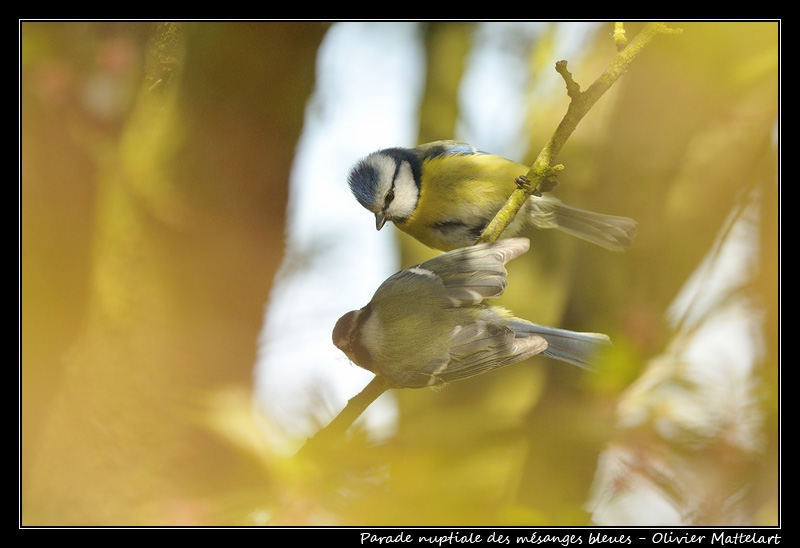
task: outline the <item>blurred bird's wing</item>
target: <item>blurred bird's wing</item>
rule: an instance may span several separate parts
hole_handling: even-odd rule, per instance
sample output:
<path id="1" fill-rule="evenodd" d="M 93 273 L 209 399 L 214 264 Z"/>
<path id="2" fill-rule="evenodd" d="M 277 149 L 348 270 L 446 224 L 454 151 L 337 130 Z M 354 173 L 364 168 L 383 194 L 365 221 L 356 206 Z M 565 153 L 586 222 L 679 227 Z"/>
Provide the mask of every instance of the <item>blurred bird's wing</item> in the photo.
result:
<path id="1" fill-rule="evenodd" d="M 477 375 L 487 371 L 516 363 L 544 351 L 547 347 L 547 342 L 544 338 L 536 336 L 517 338 L 512 330 L 505 327 L 479 320 L 467 324 L 458 326 L 450 334 L 451 345 L 448 353 L 432 360 L 416 373 L 429 377 L 426 385 L 431 386 L 455 381 Z"/>
<path id="2" fill-rule="evenodd" d="M 433 273 L 442 282 L 452 306 L 459 307 L 478 304 L 485 299 L 502 295 L 507 285 L 505 264 L 514 258 L 524 253 L 529 249 L 530 243 L 527 238 L 510 238 L 487 244 L 480 244 L 454 250 L 438 256 L 419 265 L 416 269 Z"/>

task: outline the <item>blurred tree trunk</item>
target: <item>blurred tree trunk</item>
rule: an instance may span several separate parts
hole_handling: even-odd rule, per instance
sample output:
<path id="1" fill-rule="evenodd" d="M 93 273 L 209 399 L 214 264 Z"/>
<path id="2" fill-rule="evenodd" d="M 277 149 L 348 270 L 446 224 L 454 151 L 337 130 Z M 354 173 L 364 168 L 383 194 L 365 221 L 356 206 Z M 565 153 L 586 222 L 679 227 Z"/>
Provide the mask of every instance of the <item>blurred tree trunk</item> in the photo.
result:
<path id="1" fill-rule="evenodd" d="M 426 76 L 425 80 L 426 84 L 420 107 L 420 123 L 418 143 L 424 143 L 437 140 L 454 138 L 459 112 L 459 103 L 458 96 L 467 57 L 472 46 L 474 29 L 474 24 L 468 23 L 433 22 L 425 25 Z"/>
<path id="2" fill-rule="evenodd" d="M 262 466 L 210 432 L 202 417 L 214 391 L 231 388 L 249 389 L 258 333 L 273 274 L 282 259 L 289 172 L 313 80 L 316 52 L 326 26 L 315 23 L 195 23 L 134 25 L 134 32 L 150 31 L 144 59 L 144 81 L 132 107 L 114 132 L 65 115 L 66 131 L 56 136 L 35 104 L 23 119 L 23 167 L 36 167 L 50 177 L 36 181 L 42 195 L 62 191 L 65 181 L 58 170 L 44 171 L 54 147 L 42 148 L 42 139 L 64 139 L 69 147 L 77 134 L 88 147 L 86 177 L 96 176 L 96 188 L 82 180 L 82 191 L 95 193 L 89 244 L 83 247 L 88 263 L 86 319 L 66 357 L 62 386 L 42 397 L 39 379 L 61 375 L 57 361 L 31 363 L 25 357 L 53 358 L 36 350 L 34 340 L 48 339 L 52 333 L 27 331 L 23 337 L 22 380 L 33 379 L 26 392 L 38 403 L 53 396 L 51 411 L 33 452 L 33 468 L 24 457 L 22 524 L 32 525 L 220 524 L 243 519 L 232 506 L 231 495 L 269 485 Z M 25 203 L 27 180 L 23 177 L 23 233 L 36 230 L 50 212 L 38 203 Z M 57 34 L 82 30 L 97 40 L 116 30 L 97 25 L 84 29 L 67 29 L 56 24 L 37 32 Z M 23 297 L 37 292 L 37 280 L 23 277 Z M 23 258 L 42 241 L 23 239 Z M 59 271 L 40 273 L 45 287 Z M 34 415 L 29 423 L 23 407 L 23 425 L 39 423 Z M 45 308 L 59 304 L 37 303 Z"/>

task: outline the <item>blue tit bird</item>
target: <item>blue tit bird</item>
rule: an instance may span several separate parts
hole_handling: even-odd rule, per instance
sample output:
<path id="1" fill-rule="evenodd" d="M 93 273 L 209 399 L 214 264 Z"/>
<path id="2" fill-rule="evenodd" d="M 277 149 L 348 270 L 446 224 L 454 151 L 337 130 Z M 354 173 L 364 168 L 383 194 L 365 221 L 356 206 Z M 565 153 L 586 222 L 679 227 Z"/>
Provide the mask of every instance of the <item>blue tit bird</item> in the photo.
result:
<path id="1" fill-rule="evenodd" d="M 481 151 L 461 141 L 437 141 L 411 148 L 386 148 L 372 153 L 356 163 L 349 173 L 348 182 L 351 190 L 360 204 L 375 215 L 377 230 L 381 229 L 387 221 L 431 248 L 447 251 L 473 245 L 516 188 L 516 179 L 528 173 L 528 167 L 496 155 Z M 524 226 L 529 225 L 544 229 L 555 228 L 611 250 L 620 251 L 631 244 L 637 230 L 636 222 L 628 218 L 596 213 L 569 205 L 547 195 L 529 197 L 524 207 L 505 231 L 503 237 L 516 236 Z"/>
<path id="2" fill-rule="evenodd" d="M 470 377 L 518 362 L 540 353 L 582 367 L 588 367 L 594 351 L 611 344 L 607 335 L 596 333 L 581 333 L 539 325 L 515 317 L 503 307 L 485 305 L 483 300 L 500 296 L 507 286 L 505 263 L 529 250 L 528 238 L 511 238 L 454 250 L 394 274 L 381 284 L 368 304 L 359 310 L 348 312 L 337 321 L 332 336 L 334 344 L 354 363 L 384 378 L 399 387 L 416 388 L 435 386 Z"/>

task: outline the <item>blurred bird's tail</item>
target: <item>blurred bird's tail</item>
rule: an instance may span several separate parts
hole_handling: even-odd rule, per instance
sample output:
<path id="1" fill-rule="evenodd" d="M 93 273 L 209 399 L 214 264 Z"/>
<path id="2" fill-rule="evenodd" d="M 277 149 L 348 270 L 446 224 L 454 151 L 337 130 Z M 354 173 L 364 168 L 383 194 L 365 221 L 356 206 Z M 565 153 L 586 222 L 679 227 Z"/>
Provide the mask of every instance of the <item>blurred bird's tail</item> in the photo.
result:
<path id="1" fill-rule="evenodd" d="M 544 338 L 548 345 L 542 354 L 591 370 L 592 359 L 599 350 L 612 344 L 606 334 L 577 332 L 544 326 L 524 321 L 513 321 L 507 326 L 513 330 L 518 337 L 523 337 L 535 335 Z"/>
<path id="2" fill-rule="evenodd" d="M 538 228 L 554 228 L 583 239 L 613 251 L 621 251 L 630 246 L 637 232 L 637 223 L 633 219 L 622 217 L 597 213 L 566 204 L 554 198 L 546 196 L 532 196 L 528 201 L 529 215 L 531 223 Z"/>

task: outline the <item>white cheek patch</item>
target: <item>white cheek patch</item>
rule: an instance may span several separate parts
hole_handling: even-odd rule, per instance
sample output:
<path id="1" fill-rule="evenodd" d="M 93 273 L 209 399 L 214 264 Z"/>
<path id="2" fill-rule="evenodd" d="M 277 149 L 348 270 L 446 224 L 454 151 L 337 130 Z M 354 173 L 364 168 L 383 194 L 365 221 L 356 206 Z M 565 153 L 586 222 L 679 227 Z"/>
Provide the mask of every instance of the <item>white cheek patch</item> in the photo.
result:
<path id="1" fill-rule="evenodd" d="M 388 218 L 393 219 L 404 220 L 410 217 L 416 207 L 419 197 L 419 190 L 415 181 L 410 165 L 404 161 L 400 166 L 396 177 L 394 180 L 394 199 L 386 211 Z"/>
<path id="2" fill-rule="evenodd" d="M 381 348 L 384 343 L 384 336 L 382 323 L 378 313 L 374 308 L 372 312 L 361 325 L 360 330 L 360 338 L 369 342 L 370 348 Z"/>

